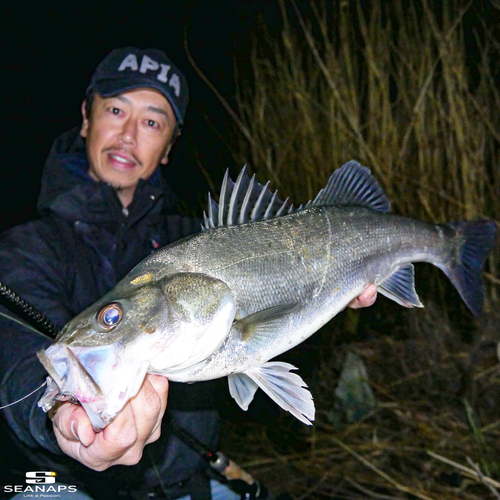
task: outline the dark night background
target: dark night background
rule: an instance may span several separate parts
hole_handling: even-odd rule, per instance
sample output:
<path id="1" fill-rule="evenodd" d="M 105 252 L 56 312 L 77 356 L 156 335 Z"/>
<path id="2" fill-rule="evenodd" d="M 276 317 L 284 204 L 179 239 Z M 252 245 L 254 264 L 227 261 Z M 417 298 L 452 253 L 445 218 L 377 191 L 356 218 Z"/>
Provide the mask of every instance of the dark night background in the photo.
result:
<path id="1" fill-rule="evenodd" d="M 245 62 L 248 58 L 252 38 L 258 36 L 255 28 L 261 18 L 278 37 L 281 16 L 277 0 L 181 0 L 176 2 L 166 1 L 135 2 L 117 7 L 77 3 L 55 7 L 28 7 L 22 3 L 2 7 L 0 22 L 2 37 L 2 63 L 1 120 L 0 230 L 36 216 L 36 201 L 42 167 L 53 140 L 61 133 L 81 123 L 80 105 L 91 74 L 102 58 L 115 47 L 130 45 L 162 48 L 187 76 L 191 98 L 183 134 L 170 154 L 170 162 L 165 171 L 168 180 L 187 202 L 188 208 L 200 215 L 200 206 L 205 198 L 208 184 L 199 167 L 206 169 L 218 186 L 224 170 L 229 167 L 235 174 L 242 165 L 236 165 L 230 153 L 230 118 L 213 93 L 197 74 L 186 55 L 185 38 L 192 57 L 201 70 L 229 103 L 233 104 L 234 87 L 233 64 L 239 62 L 239 78 L 245 78 Z M 480 0 L 469 10 L 490 25 L 499 19 L 487 0 Z M 474 33 L 466 28 L 466 35 L 470 41 L 468 57 L 474 60 Z M 310 2 L 297 1 L 304 18 L 310 13 Z"/>
<path id="2" fill-rule="evenodd" d="M 186 197 L 190 207 L 197 207 L 209 186 L 199 168 L 199 161 L 218 178 L 226 167 L 236 168 L 225 143 L 224 131 L 229 124 L 228 115 L 188 61 L 184 44 L 186 37 L 192 57 L 222 95 L 230 101 L 233 91 L 233 60 L 244 57 L 249 35 L 261 12 L 269 23 L 280 17 L 276 2 L 219 0 L 214 2 L 192 0 L 175 2 L 141 2 L 118 7 L 94 6 L 80 3 L 58 7 L 27 7 L 24 3 L 2 8 L 1 24 L 2 40 L 2 62 L 1 121 L 0 230 L 36 216 L 36 201 L 42 167 L 52 142 L 59 134 L 80 123 L 80 105 L 90 76 L 101 59 L 115 47 L 128 45 L 162 48 L 186 75 L 190 86 L 191 99 L 184 132 L 173 150 L 166 172 L 168 180 Z"/>

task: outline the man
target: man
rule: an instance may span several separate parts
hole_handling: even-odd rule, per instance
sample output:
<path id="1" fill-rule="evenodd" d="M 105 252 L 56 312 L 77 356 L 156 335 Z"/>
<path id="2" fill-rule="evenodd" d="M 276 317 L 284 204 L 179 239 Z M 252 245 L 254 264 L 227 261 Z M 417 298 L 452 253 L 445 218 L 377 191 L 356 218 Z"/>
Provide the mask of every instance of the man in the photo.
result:
<path id="1" fill-rule="evenodd" d="M 175 197 L 161 176 L 159 166 L 168 164 L 170 150 L 183 125 L 188 99 L 188 88 L 184 77 L 161 50 L 126 47 L 112 51 L 99 65 L 91 79 L 82 108 L 82 126 L 64 134 L 54 143 L 44 169 L 39 204 L 40 218 L 7 231 L 0 239 L 0 279 L 44 314 L 59 327 L 109 290 L 135 265 L 154 250 L 198 230 L 199 222 L 175 214 Z M 174 421 L 211 449 L 217 447 L 219 423 L 215 397 L 217 381 L 188 385 L 169 383 L 164 377 L 148 375 L 138 394 L 130 400 L 116 419 L 101 432 L 95 433 L 83 409 L 69 403 L 60 403 L 46 416 L 36 405 L 39 396 L 29 398 L 5 410 L 6 428 L 16 447 L 29 457 L 35 470 L 56 472 L 59 481 L 72 485 L 96 498 L 177 498 L 188 495 L 194 498 L 210 498 L 210 488 L 206 465 L 198 455 L 169 432 Z M 15 322 L 2 318 L 0 341 L 1 404 L 9 403 L 29 393 L 43 381 L 46 374 L 34 353 L 50 344 L 47 339 Z M 352 306 L 367 306 L 376 299 L 371 286 Z M 17 466 L 23 475 L 29 468 L 22 460 Z M 220 486 L 211 481 L 212 491 Z M 230 490 L 221 490 L 230 499 Z"/>

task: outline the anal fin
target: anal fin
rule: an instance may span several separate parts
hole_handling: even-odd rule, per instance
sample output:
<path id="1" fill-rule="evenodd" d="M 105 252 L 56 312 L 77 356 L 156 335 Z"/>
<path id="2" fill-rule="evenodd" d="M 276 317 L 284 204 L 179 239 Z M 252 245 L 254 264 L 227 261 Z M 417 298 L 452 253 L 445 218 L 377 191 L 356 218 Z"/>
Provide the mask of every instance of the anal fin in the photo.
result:
<path id="1" fill-rule="evenodd" d="M 414 273 L 414 267 L 411 263 L 401 267 L 384 281 L 378 285 L 379 292 L 392 300 L 405 307 L 424 307 L 419 298 L 415 290 Z"/>
<path id="2" fill-rule="evenodd" d="M 315 409 L 312 396 L 302 378 L 291 371 L 297 369 L 292 365 L 282 362 L 267 362 L 259 366 L 249 369 L 243 373 L 229 376 L 230 393 L 242 408 L 246 410 L 254 395 L 258 386 L 274 401 L 281 407 L 288 411 L 303 423 L 310 425 L 315 416 Z"/>

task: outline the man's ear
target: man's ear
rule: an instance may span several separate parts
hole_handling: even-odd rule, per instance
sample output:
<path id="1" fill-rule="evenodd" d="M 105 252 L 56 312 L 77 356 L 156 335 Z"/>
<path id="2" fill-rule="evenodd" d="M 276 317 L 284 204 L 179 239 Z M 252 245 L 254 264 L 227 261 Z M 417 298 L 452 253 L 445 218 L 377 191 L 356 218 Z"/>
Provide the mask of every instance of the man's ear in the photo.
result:
<path id="1" fill-rule="evenodd" d="M 169 143 L 166 148 L 164 153 L 160 161 L 160 164 L 165 165 L 168 163 L 169 159 L 169 155 L 172 145 L 172 143 Z"/>
<path id="2" fill-rule="evenodd" d="M 89 120 L 87 114 L 86 105 L 86 101 L 85 99 L 82 103 L 81 107 L 82 119 L 82 126 L 80 131 L 80 135 L 85 138 L 87 137 L 88 130 L 89 124 Z"/>

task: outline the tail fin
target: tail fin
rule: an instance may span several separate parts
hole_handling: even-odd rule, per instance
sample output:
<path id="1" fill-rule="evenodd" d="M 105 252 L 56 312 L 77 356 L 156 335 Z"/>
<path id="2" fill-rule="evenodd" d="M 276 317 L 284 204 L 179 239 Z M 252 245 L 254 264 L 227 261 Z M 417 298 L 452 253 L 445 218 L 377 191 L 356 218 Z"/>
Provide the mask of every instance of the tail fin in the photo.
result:
<path id="1" fill-rule="evenodd" d="M 460 261 L 453 266 L 442 268 L 457 289 L 468 307 L 475 316 L 479 316 L 482 310 L 484 298 L 484 288 L 482 276 L 482 267 L 489 254 L 492 250 L 495 243 L 496 233 L 497 230 L 495 221 L 486 219 L 479 220 L 446 224 L 446 226 L 453 228 L 462 236 L 463 243 L 459 251 L 459 255 Z"/>

